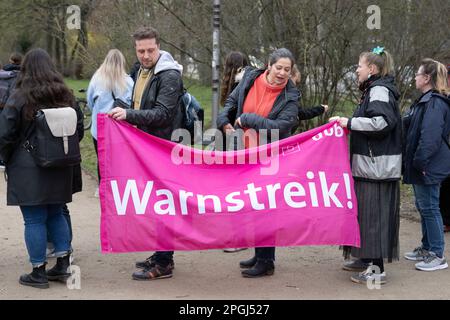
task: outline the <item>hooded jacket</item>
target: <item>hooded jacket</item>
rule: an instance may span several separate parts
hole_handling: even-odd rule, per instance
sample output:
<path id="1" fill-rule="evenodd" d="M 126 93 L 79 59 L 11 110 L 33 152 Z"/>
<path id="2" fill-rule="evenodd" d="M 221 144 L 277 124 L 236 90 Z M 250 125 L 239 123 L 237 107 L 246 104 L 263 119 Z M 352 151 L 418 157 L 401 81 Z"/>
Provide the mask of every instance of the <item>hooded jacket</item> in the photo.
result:
<path id="1" fill-rule="evenodd" d="M 395 181 L 401 178 L 402 151 L 401 144 L 401 118 L 398 103 L 399 94 L 394 84 L 394 78 L 389 76 L 379 78 L 372 82 L 364 92 L 361 102 L 348 122 L 347 128 L 351 130 L 350 141 L 350 150 L 352 170 L 353 177 L 357 180 L 376 181 Z"/>
<path id="2" fill-rule="evenodd" d="M 450 99 L 442 95 L 432 91 L 428 91 L 417 100 L 403 118 L 405 144 L 404 159 L 404 182 L 408 184 L 423 184 L 427 185 L 441 183 L 446 177 L 450 175 L 450 147 L 446 144 L 444 140 L 449 140 L 450 130 Z"/>
<path id="3" fill-rule="evenodd" d="M 126 121 L 134 125 L 145 132 L 164 139 L 170 140 L 173 131 L 182 127 L 183 115 L 181 109 L 181 98 L 183 94 L 182 67 L 173 58 L 168 52 L 160 51 L 160 56 L 154 68 L 153 75 L 146 86 L 142 95 L 142 101 L 140 110 L 136 110 L 130 109 L 126 110 Z"/>
<path id="4" fill-rule="evenodd" d="M 20 65 L 12 64 L 6 64 L 0 71 L 0 113 L 3 108 L 13 89 L 18 75 L 20 71 Z"/>

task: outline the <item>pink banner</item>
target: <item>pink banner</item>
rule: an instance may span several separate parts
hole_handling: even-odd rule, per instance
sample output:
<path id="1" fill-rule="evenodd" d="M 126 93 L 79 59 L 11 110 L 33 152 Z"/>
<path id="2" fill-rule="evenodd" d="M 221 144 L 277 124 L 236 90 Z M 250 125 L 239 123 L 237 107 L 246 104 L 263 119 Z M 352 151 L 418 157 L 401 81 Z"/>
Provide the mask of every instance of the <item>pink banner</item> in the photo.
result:
<path id="1" fill-rule="evenodd" d="M 311 245 L 360 245 L 356 198 L 354 192 L 349 159 L 346 133 L 333 122 L 260 149 L 256 148 L 234 152 L 202 151 L 170 142 L 147 134 L 124 122 L 117 122 L 104 115 L 98 115 L 98 146 L 101 178 L 100 191 L 101 213 L 101 238 L 102 252 L 109 253 L 162 250 L 196 250 L 241 247 L 288 246 Z"/>

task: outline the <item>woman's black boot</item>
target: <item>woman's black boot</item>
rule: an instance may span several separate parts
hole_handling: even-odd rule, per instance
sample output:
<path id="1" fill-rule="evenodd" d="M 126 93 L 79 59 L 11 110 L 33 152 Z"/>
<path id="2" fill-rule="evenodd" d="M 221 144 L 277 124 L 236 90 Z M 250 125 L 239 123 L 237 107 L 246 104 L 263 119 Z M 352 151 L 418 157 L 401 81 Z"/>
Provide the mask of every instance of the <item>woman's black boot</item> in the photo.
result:
<path id="1" fill-rule="evenodd" d="M 275 269 L 273 260 L 269 260 L 257 259 L 256 263 L 253 268 L 246 270 L 242 271 L 242 276 L 245 277 L 249 277 L 249 278 L 266 276 L 275 274 L 274 273 L 274 269 Z"/>
<path id="2" fill-rule="evenodd" d="M 62 257 L 58 257 L 57 260 L 56 264 L 54 267 L 47 271 L 47 274 L 48 280 L 53 281 L 61 280 L 62 281 L 66 281 L 71 275 L 71 274 L 68 269 L 69 269 L 70 265 L 70 254 L 65 255 L 67 256 Z"/>
<path id="3" fill-rule="evenodd" d="M 240 262 L 240 267 L 243 268 L 250 268 L 254 267 L 257 261 L 257 260 L 256 256 L 252 257 L 251 259 L 243 261 Z"/>
<path id="4" fill-rule="evenodd" d="M 19 283 L 23 285 L 43 289 L 49 288 L 48 278 L 47 277 L 45 269 L 45 264 L 42 265 L 38 267 L 34 267 L 32 272 L 29 274 L 25 274 L 21 276 L 20 275 Z"/>

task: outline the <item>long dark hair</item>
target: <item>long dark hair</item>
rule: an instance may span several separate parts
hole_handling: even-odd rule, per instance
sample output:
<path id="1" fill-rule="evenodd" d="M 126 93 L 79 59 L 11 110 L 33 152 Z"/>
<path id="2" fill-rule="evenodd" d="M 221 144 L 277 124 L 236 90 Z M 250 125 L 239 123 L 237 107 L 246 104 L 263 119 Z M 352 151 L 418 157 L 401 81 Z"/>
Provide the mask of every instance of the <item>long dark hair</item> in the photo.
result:
<path id="1" fill-rule="evenodd" d="M 74 97 L 69 88 L 66 86 L 60 73 L 58 73 L 54 64 L 48 53 L 42 49 L 38 48 L 30 51 L 25 55 L 18 78 L 16 86 L 17 92 L 25 101 L 24 110 L 24 115 L 27 120 L 32 120 L 36 111 L 45 108 L 74 107 Z"/>
<path id="2" fill-rule="evenodd" d="M 224 105 L 226 99 L 231 92 L 235 81 L 235 76 L 239 69 L 249 65 L 249 61 L 246 55 L 240 52 L 236 51 L 231 51 L 227 56 L 225 60 L 224 67 L 224 71 L 222 79 L 221 99 L 220 104 Z"/>

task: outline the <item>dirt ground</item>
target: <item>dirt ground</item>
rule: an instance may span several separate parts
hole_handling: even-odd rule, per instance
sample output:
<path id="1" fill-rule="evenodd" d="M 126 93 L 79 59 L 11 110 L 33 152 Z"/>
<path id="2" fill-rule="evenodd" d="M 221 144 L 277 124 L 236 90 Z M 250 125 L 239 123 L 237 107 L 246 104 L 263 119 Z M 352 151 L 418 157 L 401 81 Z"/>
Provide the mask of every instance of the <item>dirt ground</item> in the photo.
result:
<path id="1" fill-rule="evenodd" d="M 74 235 L 73 243 L 75 260 L 74 264 L 80 267 L 81 275 L 81 289 L 70 289 L 63 283 L 50 283 L 50 289 L 43 290 L 22 286 L 18 283 L 18 277 L 23 273 L 27 273 L 31 270 L 23 237 L 23 221 L 18 207 L 6 207 L 6 183 L 2 177 L 0 181 L 0 299 L 179 299 L 197 300 L 202 299 L 339 299 L 450 299 L 450 269 L 428 273 L 414 270 L 414 263 L 403 259 L 385 266 L 389 282 L 378 289 L 369 289 L 366 285 L 354 284 L 349 279 L 351 273 L 341 269 L 342 256 L 337 247 L 299 247 L 277 248 L 276 268 L 274 276 L 255 279 L 241 278 L 238 261 L 251 257 L 252 249 L 234 253 L 224 253 L 220 250 L 181 252 L 175 252 L 175 268 L 173 278 L 153 281 L 132 281 L 131 274 L 134 270 L 134 261 L 148 257 L 148 253 L 138 253 L 105 255 L 101 254 L 99 235 L 100 212 L 99 201 L 94 196 L 96 181 L 84 174 L 84 191 L 76 195 L 70 206 Z M 421 233 L 417 214 L 409 197 L 403 201 L 400 234 L 401 253 L 413 249 L 419 242 Z M 450 257 L 450 250 L 447 244 L 445 256 Z M 450 234 L 446 234 L 446 243 L 450 243 Z M 55 262 L 51 260 L 50 267 Z"/>

